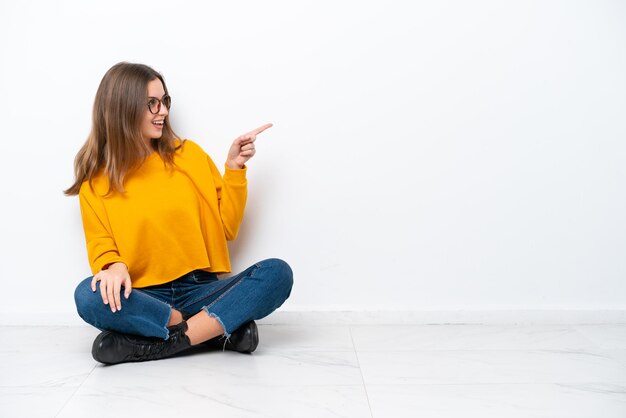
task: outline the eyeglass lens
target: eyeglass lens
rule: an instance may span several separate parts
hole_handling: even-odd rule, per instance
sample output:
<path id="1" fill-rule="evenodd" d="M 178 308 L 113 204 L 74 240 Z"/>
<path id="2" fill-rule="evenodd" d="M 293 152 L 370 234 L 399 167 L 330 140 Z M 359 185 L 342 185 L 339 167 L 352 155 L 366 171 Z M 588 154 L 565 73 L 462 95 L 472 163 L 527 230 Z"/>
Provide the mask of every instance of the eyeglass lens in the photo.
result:
<path id="1" fill-rule="evenodd" d="M 151 97 L 148 102 L 148 106 L 151 113 L 156 114 L 161 110 L 161 104 L 165 105 L 165 106 L 169 111 L 171 104 L 171 98 L 168 94 L 161 99 L 161 100 L 157 98 Z"/>

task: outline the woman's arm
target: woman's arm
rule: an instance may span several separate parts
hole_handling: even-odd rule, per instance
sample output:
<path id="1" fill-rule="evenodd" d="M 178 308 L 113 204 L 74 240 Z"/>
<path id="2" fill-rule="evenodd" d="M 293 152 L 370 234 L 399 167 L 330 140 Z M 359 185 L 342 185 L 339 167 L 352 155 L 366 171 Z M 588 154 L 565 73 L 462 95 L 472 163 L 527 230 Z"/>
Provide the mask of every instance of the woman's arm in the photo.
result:
<path id="1" fill-rule="evenodd" d="M 256 151 L 254 145 L 257 135 L 273 125 L 268 123 L 235 139 L 229 150 L 228 156 L 225 165 L 225 171 L 223 179 L 212 160 L 207 156 L 212 175 L 215 180 L 217 194 L 220 214 L 225 235 L 227 240 L 234 240 L 236 237 L 243 218 L 247 197 L 246 162 L 255 155 Z"/>
<path id="2" fill-rule="evenodd" d="M 126 299 L 130 296 L 132 285 L 127 265 L 120 256 L 117 247 L 108 227 L 108 220 L 102 204 L 92 190 L 87 185 L 83 185 L 79 194 L 82 220 L 86 239 L 89 262 L 94 275 L 91 282 L 92 291 L 96 292 L 96 283 L 100 281 L 100 291 L 103 302 L 109 305 L 112 311 L 121 310 L 121 287 L 124 286 L 124 295 Z"/>
<path id="3" fill-rule="evenodd" d="M 85 236 L 89 263 L 93 274 L 97 273 L 113 263 L 121 262 L 127 265 L 125 261 L 120 255 L 116 244 L 111 234 L 107 216 L 102 203 L 86 182 L 81 188 L 79 195 L 80 207 L 84 232 Z"/>
<path id="4" fill-rule="evenodd" d="M 223 177 L 209 156 L 207 154 L 207 159 L 215 185 L 218 203 L 218 207 L 223 229 L 227 240 L 234 240 L 238 233 L 239 228 L 243 219 L 245 207 L 247 199 L 247 182 L 246 175 L 247 169 L 245 166 L 241 169 L 232 169 L 225 165 L 225 172 Z"/>

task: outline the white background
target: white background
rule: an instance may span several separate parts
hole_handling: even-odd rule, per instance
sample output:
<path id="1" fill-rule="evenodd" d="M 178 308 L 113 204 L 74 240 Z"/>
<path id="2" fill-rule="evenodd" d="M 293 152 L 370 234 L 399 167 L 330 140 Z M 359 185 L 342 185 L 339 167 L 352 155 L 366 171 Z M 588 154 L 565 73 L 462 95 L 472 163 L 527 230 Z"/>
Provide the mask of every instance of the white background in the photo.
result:
<path id="1" fill-rule="evenodd" d="M 73 181 L 73 159 L 89 134 L 93 96 L 105 71 L 120 60 L 148 64 L 163 74 L 173 99 L 171 117 L 175 132 L 200 144 L 222 169 L 228 147 L 235 137 L 269 121 L 276 125 L 257 138 L 257 154 L 249 164 L 249 201 L 239 238 L 230 246 L 235 271 L 263 258 L 280 257 L 291 263 L 296 279 L 291 297 L 281 311 L 616 309 L 626 309 L 626 3 L 621 1 L 472 1 L 423 2 L 251 1 L 223 2 L 106 1 L 0 1 L 0 117 L 2 129 L 0 274 L 3 294 L 0 317 L 46 317 L 75 313 L 73 290 L 77 283 L 90 275 L 77 198 L 61 194 Z"/>

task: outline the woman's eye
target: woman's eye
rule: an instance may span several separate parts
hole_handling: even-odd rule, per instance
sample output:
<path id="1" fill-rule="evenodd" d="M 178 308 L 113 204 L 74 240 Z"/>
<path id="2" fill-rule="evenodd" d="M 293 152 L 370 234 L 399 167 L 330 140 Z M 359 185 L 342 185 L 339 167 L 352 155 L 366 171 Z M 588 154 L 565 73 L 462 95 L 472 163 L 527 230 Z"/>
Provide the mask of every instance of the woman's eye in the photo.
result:
<path id="1" fill-rule="evenodd" d="M 157 102 L 155 99 L 151 99 L 148 101 L 148 105 L 151 107 L 156 106 Z"/>

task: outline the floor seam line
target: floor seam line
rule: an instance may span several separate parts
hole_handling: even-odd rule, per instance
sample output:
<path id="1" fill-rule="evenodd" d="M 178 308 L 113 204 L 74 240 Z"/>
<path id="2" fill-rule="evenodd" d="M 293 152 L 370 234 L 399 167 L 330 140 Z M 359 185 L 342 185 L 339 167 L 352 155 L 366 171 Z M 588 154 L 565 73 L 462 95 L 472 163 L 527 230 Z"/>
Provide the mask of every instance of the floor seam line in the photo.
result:
<path id="1" fill-rule="evenodd" d="M 89 372 L 83 381 L 77 387 L 55 415 L 55 418 L 59 416 L 68 404 L 74 397 L 78 391 L 83 385 L 86 381 L 91 375 L 98 365 L 96 363 Z"/>
<path id="2" fill-rule="evenodd" d="M 348 327 L 350 334 L 350 336 L 355 355 L 355 356 L 357 360 L 357 364 L 362 380 L 363 386 L 365 393 L 370 413 L 370 416 L 373 418 L 373 412 L 370 401 L 366 383 L 365 382 L 357 350 L 354 341 L 352 333 L 352 327 L 350 326 Z"/>

